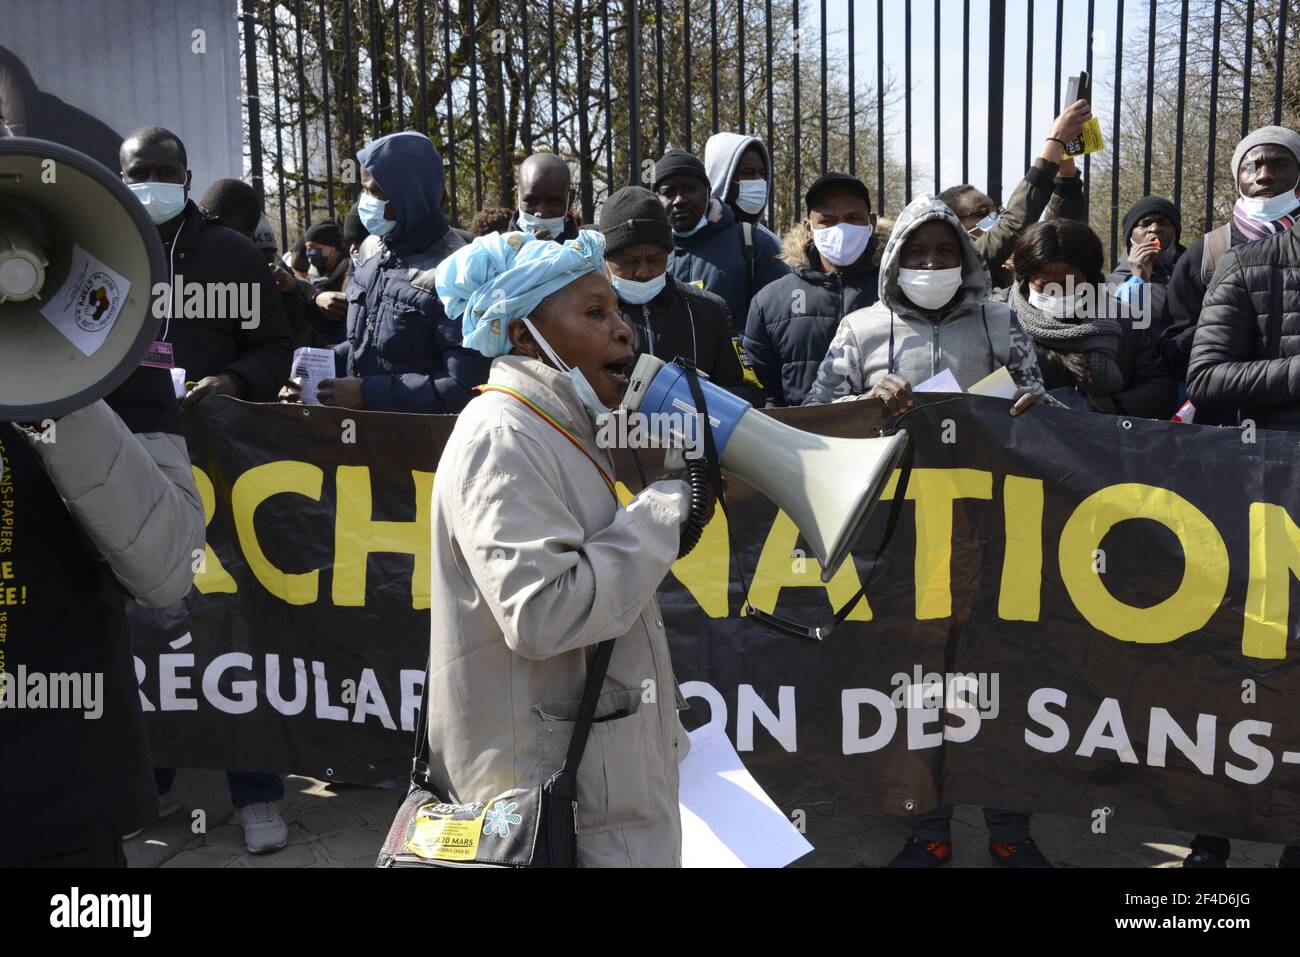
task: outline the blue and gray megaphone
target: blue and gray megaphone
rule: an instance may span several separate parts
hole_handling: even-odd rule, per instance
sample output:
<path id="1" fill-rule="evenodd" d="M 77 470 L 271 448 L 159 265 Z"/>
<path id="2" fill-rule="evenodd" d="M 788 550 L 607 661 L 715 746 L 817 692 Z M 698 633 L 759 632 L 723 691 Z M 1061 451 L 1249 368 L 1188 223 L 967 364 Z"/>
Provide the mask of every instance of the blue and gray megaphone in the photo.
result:
<path id="1" fill-rule="evenodd" d="M 908 436 L 904 430 L 887 437 L 854 439 L 829 437 L 798 430 L 754 409 L 751 404 L 702 378 L 698 379 L 705 398 L 719 465 L 762 493 L 789 515 L 821 565 L 821 581 L 829 582 L 854 545 L 907 446 Z M 691 416 L 697 413 L 686 368 L 645 353 L 634 367 L 623 403 L 629 414 Z"/>

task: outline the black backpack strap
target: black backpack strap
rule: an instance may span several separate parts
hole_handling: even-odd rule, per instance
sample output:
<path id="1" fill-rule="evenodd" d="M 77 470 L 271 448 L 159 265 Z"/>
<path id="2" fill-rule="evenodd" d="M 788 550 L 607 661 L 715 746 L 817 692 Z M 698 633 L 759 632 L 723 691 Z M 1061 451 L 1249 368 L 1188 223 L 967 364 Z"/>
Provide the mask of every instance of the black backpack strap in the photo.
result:
<path id="1" fill-rule="evenodd" d="M 746 271 L 750 285 L 751 295 L 754 290 L 757 274 L 757 251 L 754 236 L 754 225 L 748 222 L 741 222 L 741 237 L 742 253 L 745 260 Z"/>

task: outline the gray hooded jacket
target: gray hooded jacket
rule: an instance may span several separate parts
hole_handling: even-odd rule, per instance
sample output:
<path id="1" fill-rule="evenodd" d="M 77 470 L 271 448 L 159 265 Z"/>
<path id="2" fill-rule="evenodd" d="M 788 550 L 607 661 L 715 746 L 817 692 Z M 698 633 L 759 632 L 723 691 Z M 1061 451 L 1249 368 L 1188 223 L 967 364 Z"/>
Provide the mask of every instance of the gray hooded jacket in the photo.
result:
<path id="1" fill-rule="evenodd" d="M 921 195 L 901 212 L 881 259 L 878 302 L 843 318 L 804 404 L 811 405 L 857 398 L 865 394 L 891 370 L 914 386 L 950 368 L 963 391 L 1005 364 L 1020 390 L 1043 394 L 1043 384 L 1032 344 L 1007 305 L 990 300 L 992 285 L 988 266 L 954 213 L 934 195 Z M 923 310 L 904 297 L 898 282 L 900 252 L 910 232 L 935 219 L 950 222 L 962 245 L 963 284 L 952 303 L 940 310 Z"/>

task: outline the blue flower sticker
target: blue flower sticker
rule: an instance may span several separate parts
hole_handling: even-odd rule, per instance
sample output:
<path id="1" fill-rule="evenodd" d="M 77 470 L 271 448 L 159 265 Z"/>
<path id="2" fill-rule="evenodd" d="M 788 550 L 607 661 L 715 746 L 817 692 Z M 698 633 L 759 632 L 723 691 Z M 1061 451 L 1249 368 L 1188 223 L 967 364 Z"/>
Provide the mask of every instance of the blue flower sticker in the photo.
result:
<path id="1" fill-rule="evenodd" d="M 508 838 L 511 826 L 519 826 L 522 822 L 522 817 L 515 812 L 519 806 L 517 802 L 506 803 L 498 800 L 487 812 L 484 827 L 484 834 L 495 834 L 502 838 Z"/>

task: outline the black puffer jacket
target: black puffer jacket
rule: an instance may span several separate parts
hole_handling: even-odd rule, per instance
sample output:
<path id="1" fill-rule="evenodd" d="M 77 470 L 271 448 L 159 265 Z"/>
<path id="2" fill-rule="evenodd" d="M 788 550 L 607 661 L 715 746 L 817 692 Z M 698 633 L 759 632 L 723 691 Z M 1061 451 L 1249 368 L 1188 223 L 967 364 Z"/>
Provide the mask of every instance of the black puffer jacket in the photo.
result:
<path id="1" fill-rule="evenodd" d="M 713 383 L 761 406 L 761 392 L 745 382 L 744 370 L 731 335 L 731 320 L 726 304 L 720 297 L 676 279 L 670 275 L 660 293 L 645 304 L 618 303 L 623 317 L 637 334 L 636 350 L 638 355 L 649 353 L 669 362 L 679 356 L 690 359 Z"/>
<path id="2" fill-rule="evenodd" d="M 765 392 L 768 406 L 800 406 L 817 379 L 817 374 L 843 317 L 847 314 L 875 303 L 878 298 L 878 267 L 875 263 L 877 238 L 872 236 L 859 266 L 837 273 L 826 273 L 817 250 L 811 243 L 797 250 L 787 241 L 784 254 L 794 271 L 762 288 L 752 301 L 742 341 L 746 357 Z"/>
<path id="3" fill-rule="evenodd" d="M 1180 382 L 1187 381 L 1192 344 L 1208 284 L 1202 277 L 1205 240 L 1201 237 L 1195 241 L 1178 260 L 1168 284 L 1163 316 L 1160 321 L 1167 361 Z M 1251 241 L 1231 225 L 1230 230 L 1230 248 L 1236 248 Z M 1202 416 L 1198 414 L 1196 422 L 1203 422 Z"/>
<path id="4" fill-rule="evenodd" d="M 226 374 L 236 382 L 238 398 L 254 402 L 273 402 L 289 373 L 293 349 L 291 332 L 280 293 L 264 257 L 251 240 L 203 213 L 195 203 L 188 200 L 183 213 L 184 220 L 168 251 L 175 289 L 185 298 L 192 283 L 200 284 L 205 292 L 200 315 L 185 315 L 173 297 L 172 318 L 167 321 L 165 339 L 173 345 L 175 366 L 185 369 L 185 379 L 196 382 L 205 377 Z M 232 308 L 232 298 L 212 295 L 214 289 L 237 290 L 239 308 Z M 245 304 L 253 307 L 248 318 L 237 315 Z M 208 315 L 208 305 L 217 306 L 217 314 Z"/>
<path id="5" fill-rule="evenodd" d="M 1199 413 L 1203 409 L 1223 416 L 1251 418 L 1264 427 L 1300 431 L 1300 238 L 1291 230 L 1231 248 L 1223 255 L 1206 292 L 1192 344 L 1188 373 L 1188 392 Z"/>

